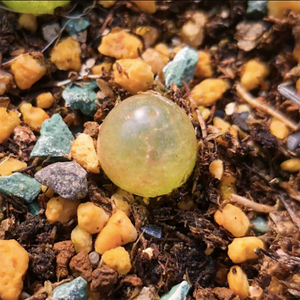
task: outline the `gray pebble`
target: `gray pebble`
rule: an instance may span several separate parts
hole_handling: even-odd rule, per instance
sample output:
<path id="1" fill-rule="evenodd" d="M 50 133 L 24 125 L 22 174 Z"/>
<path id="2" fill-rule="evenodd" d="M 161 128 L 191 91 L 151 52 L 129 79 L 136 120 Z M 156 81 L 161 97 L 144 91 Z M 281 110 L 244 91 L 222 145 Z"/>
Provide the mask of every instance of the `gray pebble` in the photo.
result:
<path id="1" fill-rule="evenodd" d="M 167 87 L 174 83 L 178 86 L 182 86 L 183 82 L 185 82 L 188 84 L 193 77 L 197 64 L 198 60 L 198 56 L 197 51 L 187 46 L 186 46 L 177 53 L 174 59 L 165 66 L 163 70 L 165 80 L 165 84 Z"/>
<path id="2" fill-rule="evenodd" d="M 52 298 L 59 300 L 87 300 L 87 282 L 81 277 L 77 277 L 77 278 L 70 282 L 62 284 L 53 290 L 53 293 Z M 46 299 L 49 300 L 49 298 Z"/>
<path id="3" fill-rule="evenodd" d="M 300 132 L 296 133 L 295 133 L 288 136 L 287 141 L 287 146 L 288 150 L 292 151 L 296 150 L 299 146 L 300 140 Z"/>
<path id="4" fill-rule="evenodd" d="M 89 253 L 89 257 L 90 261 L 93 265 L 95 265 L 99 262 L 100 258 L 100 256 L 97 252 L 93 251 L 94 252 Z"/>
<path id="5" fill-rule="evenodd" d="M 61 28 L 59 24 L 57 23 L 52 23 L 54 24 L 50 24 L 43 27 L 42 30 L 44 39 L 48 42 L 50 42 L 57 37 L 60 32 Z"/>
<path id="6" fill-rule="evenodd" d="M 71 145 L 74 140 L 74 138 L 71 132 L 68 127 L 59 114 L 55 114 L 49 119 L 44 121 L 41 128 L 40 132 L 40 136 L 30 155 L 32 157 L 63 157 L 70 154 Z"/>
<path id="7" fill-rule="evenodd" d="M 187 295 L 190 289 L 190 286 L 187 281 L 182 281 L 181 283 L 172 287 L 172 288 L 168 293 L 164 294 L 161 298 L 161 300 L 183 300 Z"/>
<path id="8" fill-rule="evenodd" d="M 22 199 L 26 202 L 29 203 L 33 202 L 37 197 L 40 192 L 41 188 L 40 184 L 33 178 L 17 172 L 11 175 L 7 176 L 0 176 L 0 192 L 6 195 L 10 195 L 21 198 Z"/>
<path id="9" fill-rule="evenodd" d="M 246 122 L 249 116 L 249 112 L 244 112 L 240 113 L 235 113 L 232 115 L 232 119 L 233 123 L 239 127 L 243 130 L 248 132 L 249 131 L 249 127 L 247 123 Z"/>
<path id="10" fill-rule="evenodd" d="M 76 200 L 81 199 L 85 197 L 88 191 L 87 176 L 87 172 L 75 161 L 70 162 L 60 162 L 52 164 L 42 169 L 35 174 L 35 179 L 42 184 L 50 188 L 62 197 L 66 199 L 72 200 Z"/>

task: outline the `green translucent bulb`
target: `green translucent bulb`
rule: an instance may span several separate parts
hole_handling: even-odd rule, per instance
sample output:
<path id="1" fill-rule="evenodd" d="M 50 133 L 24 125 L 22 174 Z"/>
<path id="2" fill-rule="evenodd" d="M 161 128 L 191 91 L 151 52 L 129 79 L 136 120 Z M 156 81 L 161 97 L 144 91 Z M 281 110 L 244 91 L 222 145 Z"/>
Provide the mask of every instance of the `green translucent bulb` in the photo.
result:
<path id="1" fill-rule="evenodd" d="M 36 15 L 45 14 L 53 14 L 55 9 L 55 8 L 60 7 L 67 5 L 70 1 L 42 1 L 33 0 L 29 1 L 2 1 L 6 6 L 20 13 L 28 13 Z"/>
<path id="2" fill-rule="evenodd" d="M 118 186 L 131 193 L 145 197 L 153 197 L 169 193 L 184 183 L 192 172 L 196 161 L 197 153 L 197 143 L 192 124 L 181 108 L 171 101 L 163 97 L 149 94 L 141 94 L 127 98 L 115 107 L 107 116 L 100 128 L 97 149 L 102 168 L 108 177 Z"/>

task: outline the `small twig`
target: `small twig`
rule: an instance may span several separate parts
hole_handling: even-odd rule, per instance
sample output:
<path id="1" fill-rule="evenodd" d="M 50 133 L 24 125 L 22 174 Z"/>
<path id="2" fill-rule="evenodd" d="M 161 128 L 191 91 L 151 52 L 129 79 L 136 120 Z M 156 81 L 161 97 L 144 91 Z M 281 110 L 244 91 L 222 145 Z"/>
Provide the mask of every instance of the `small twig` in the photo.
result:
<path id="1" fill-rule="evenodd" d="M 288 117 L 268 106 L 262 103 L 261 103 L 256 99 L 249 93 L 239 84 L 237 84 L 236 88 L 238 95 L 242 97 L 245 101 L 251 105 L 252 107 L 260 109 L 265 112 L 271 115 L 279 120 L 294 131 L 297 131 L 299 128 L 299 124 L 297 124 L 293 122 L 288 120 Z"/>
<path id="2" fill-rule="evenodd" d="M 65 283 L 72 281 L 72 278 L 69 277 L 69 278 L 61 280 L 60 282 L 51 283 L 53 291 L 56 287 L 57 287 Z M 47 293 L 46 290 L 45 286 L 44 286 L 40 288 L 34 293 L 35 294 L 31 297 L 36 296 L 42 294 Z"/>
<path id="3" fill-rule="evenodd" d="M 73 20 L 75 19 L 78 19 L 83 17 L 93 10 L 96 4 L 96 1 L 93 1 L 92 5 L 85 8 L 81 14 L 72 16 L 73 15 L 65 15 L 62 17 Z M 77 4 L 77 2 L 74 7 L 73 6 L 69 12 L 67 12 L 68 14 L 72 12 L 76 8 Z"/>
<path id="4" fill-rule="evenodd" d="M 94 75 L 91 74 L 83 76 L 78 76 L 77 80 L 75 81 L 77 81 L 89 78 L 90 79 L 96 79 L 101 78 L 102 75 Z M 60 87 L 63 86 L 72 82 L 72 79 L 67 79 L 65 80 L 53 83 L 53 87 L 54 86 Z"/>
<path id="5" fill-rule="evenodd" d="M 191 107 L 196 113 L 199 124 L 201 128 L 203 140 L 204 139 L 208 136 L 207 135 L 206 124 L 202 117 L 202 116 L 199 109 L 198 108 L 194 100 L 189 96 L 188 98 L 191 104 Z"/>
<path id="6" fill-rule="evenodd" d="M 119 4 L 118 2 L 110 9 L 105 21 L 104 22 L 102 26 L 99 31 L 99 36 L 102 36 L 103 33 L 106 28 L 113 17 L 114 13 L 114 11 L 115 11 L 118 6 L 119 8 Z"/>
<path id="7" fill-rule="evenodd" d="M 299 202 L 295 201 L 291 199 L 284 199 L 286 198 L 282 195 L 279 195 L 280 199 L 290 216 L 292 220 L 297 226 L 299 229 L 300 227 L 300 219 L 299 214 L 300 210 L 300 206 Z"/>
<path id="8" fill-rule="evenodd" d="M 251 201 L 244 197 L 236 195 L 237 194 L 231 194 L 230 196 L 230 200 L 237 203 L 252 209 L 255 211 L 263 213 L 269 213 L 277 210 L 277 203 L 275 206 L 271 206 L 258 203 Z"/>
<path id="9" fill-rule="evenodd" d="M 135 250 L 141 238 L 143 237 L 145 230 L 143 230 L 136 241 L 133 245 L 131 250 L 130 253 L 130 258 L 132 262 L 133 259 Z"/>
<path id="10" fill-rule="evenodd" d="M 12 173 L 16 173 L 18 172 L 20 173 L 25 172 L 29 170 L 33 169 L 39 166 L 41 164 L 39 163 L 35 164 L 34 164 L 22 169 L 14 171 L 12 171 Z"/>

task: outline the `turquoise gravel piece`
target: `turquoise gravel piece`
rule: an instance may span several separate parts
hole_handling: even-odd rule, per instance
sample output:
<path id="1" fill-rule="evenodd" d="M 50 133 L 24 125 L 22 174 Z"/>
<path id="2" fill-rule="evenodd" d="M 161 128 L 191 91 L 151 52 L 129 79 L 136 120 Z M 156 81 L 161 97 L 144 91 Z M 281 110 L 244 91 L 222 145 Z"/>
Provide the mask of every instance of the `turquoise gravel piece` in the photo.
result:
<path id="1" fill-rule="evenodd" d="M 161 298 L 161 300 L 183 300 L 187 295 L 190 289 L 190 286 L 187 281 L 182 281 L 181 283 L 172 287 L 172 288 L 168 293 L 164 294 Z"/>
<path id="2" fill-rule="evenodd" d="M 74 140 L 74 138 L 71 132 L 68 127 L 59 114 L 55 114 L 49 119 L 44 121 L 41 128 L 40 133 L 40 137 L 37 142 L 30 155 L 32 157 L 63 157 L 70 154 L 71 145 Z"/>
<path id="3" fill-rule="evenodd" d="M 53 290 L 53 294 L 52 297 L 53 299 L 62 300 L 87 300 L 87 282 L 81 277 L 77 277 L 77 278 L 70 282 L 62 284 Z M 47 300 L 51 300 L 48 297 Z"/>
<path id="4" fill-rule="evenodd" d="M 38 201 L 34 200 L 36 201 L 31 202 L 33 203 L 28 204 L 28 209 L 30 213 L 34 216 L 37 216 L 39 213 L 41 209 L 38 203 Z"/>
<path id="5" fill-rule="evenodd" d="M 70 20 L 66 21 L 68 22 L 65 29 L 70 35 L 74 35 L 84 30 L 90 26 L 90 22 L 86 19 L 80 18 L 81 19 L 74 20 Z"/>
<path id="6" fill-rule="evenodd" d="M 251 224 L 253 224 L 254 225 L 253 230 L 257 232 L 257 233 L 261 233 L 263 234 L 268 232 L 268 225 L 267 220 L 262 217 L 258 217 L 256 218 L 252 220 L 251 219 Z"/>
<path id="7" fill-rule="evenodd" d="M 174 83 L 178 86 L 182 86 L 183 82 L 185 82 L 188 84 L 193 77 L 195 72 L 198 60 L 198 56 L 197 51 L 187 46 L 186 46 L 177 53 L 173 61 L 169 62 L 164 68 L 163 71 L 165 80 L 165 84 L 167 87 Z"/>
<path id="8" fill-rule="evenodd" d="M 263 18 L 266 14 L 267 10 L 267 1 L 265 0 L 260 0 L 258 1 L 248 1 L 247 12 L 247 16 L 253 19 L 259 19 Z"/>
<path id="9" fill-rule="evenodd" d="M 18 172 L 8 176 L 1 176 L 0 179 L 0 192 L 6 195 L 10 195 L 18 197 L 24 200 L 25 202 L 30 203 L 34 201 L 37 197 L 40 192 L 41 186 L 35 179 L 22 174 L 23 173 L 18 173 Z"/>
<path id="10" fill-rule="evenodd" d="M 96 92 L 94 91 L 97 87 L 97 85 L 95 81 L 94 81 L 89 84 L 81 86 L 73 85 L 72 87 L 68 87 L 63 91 L 62 96 L 66 102 L 69 107 L 73 109 L 79 109 L 84 114 L 91 117 L 95 114 L 97 110 L 97 106 L 95 102 L 96 98 Z"/>

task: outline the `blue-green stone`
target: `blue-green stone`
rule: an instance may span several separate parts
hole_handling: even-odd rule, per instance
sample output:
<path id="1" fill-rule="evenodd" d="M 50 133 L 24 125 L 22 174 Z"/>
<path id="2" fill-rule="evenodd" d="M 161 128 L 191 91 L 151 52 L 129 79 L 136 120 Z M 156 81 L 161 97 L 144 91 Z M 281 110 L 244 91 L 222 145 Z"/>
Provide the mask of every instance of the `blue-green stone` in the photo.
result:
<path id="1" fill-rule="evenodd" d="M 71 86 L 73 87 L 68 87 L 63 91 L 62 96 L 66 102 L 68 106 L 72 109 L 78 109 L 84 114 L 91 117 L 95 114 L 97 110 L 97 106 L 95 102 L 96 100 L 96 92 L 94 91 L 97 87 L 97 85 L 95 81 L 94 81 L 89 84 L 83 85 L 82 87 L 75 85 Z"/>
<path id="2" fill-rule="evenodd" d="M 84 30 L 90 26 L 90 22 L 87 19 L 81 18 L 80 19 L 68 20 L 65 28 L 67 32 L 71 35 L 74 35 Z"/>
<path id="3" fill-rule="evenodd" d="M 198 56 L 197 51 L 187 46 L 186 46 L 177 53 L 173 61 L 169 62 L 164 68 L 163 71 L 165 80 L 165 84 L 167 87 L 174 83 L 178 86 L 182 86 L 184 81 L 188 84 L 193 77 L 195 72 L 198 60 Z"/>
<path id="4" fill-rule="evenodd" d="M 40 133 L 40 137 L 37 142 L 30 155 L 32 157 L 63 157 L 70 154 L 71 145 L 74 140 L 74 138 L 71 132 L 68 127 L 59 114 L 55 114 L 49 119 L 44 121 L 41 128 Z"/>
<path id="5" fill-rule="evenodd" d="M 28 204 L 28 209 L 30 213 L 34 216 L 37 216 L 39 213 L 41 209 L 39 204 L 38 201 L 34 200 L 36 201 L 31 202 L 33 203 Z"/>
<path id="6" fill-rule="evenodd" d="M 247 11 L 247 15 L 253 19 L 260 19 L 264 17 L 267 11 L 267 1 L 261 0 L 257 1 L 248 1 Z"/>
<path id="7" fill-rule="evenodd" d="M 263 234 L 268 232 L 268 223 L 266 219 L 262 217 L 258 217 L 254 219 L 250 223 L 254 225 L 253 230 L 257 232 L 258 233 L 263 233 Z"/>
<path id="8" fill-rule="evenodd" d="M 59 300 L 87 300 L 87 282 L 81 277 L 77 277 L 77 278 L 70 282 L 66 283 L 63 284 L 54 289 L 53 292 L 52 298 Z M 49 298 L 46 299 L 49 300 Z"/>
<path id="9" fill-rule="evenodd" d="M 161 299 L 162 300 L 182 300 L 187 296 L 190 289 L 190 286 L 187 281 L 182 281 L 180 284 L 173 286 L 171 290 L 167 293 L 162 296 Z"/>
<path id="10" fill-rule="evenodd" d="M 10 195 L 21 198 L 22 199 L 26 202 L 29 203 L 33 202 L 37 197 L 40 192 L 41 186 L 35 179 L 27 176 L 21 173 L 14 173 L 14 174 L 7 176 L 1 176 L 0 179 L 0 192 L 6 195 Z"/>

